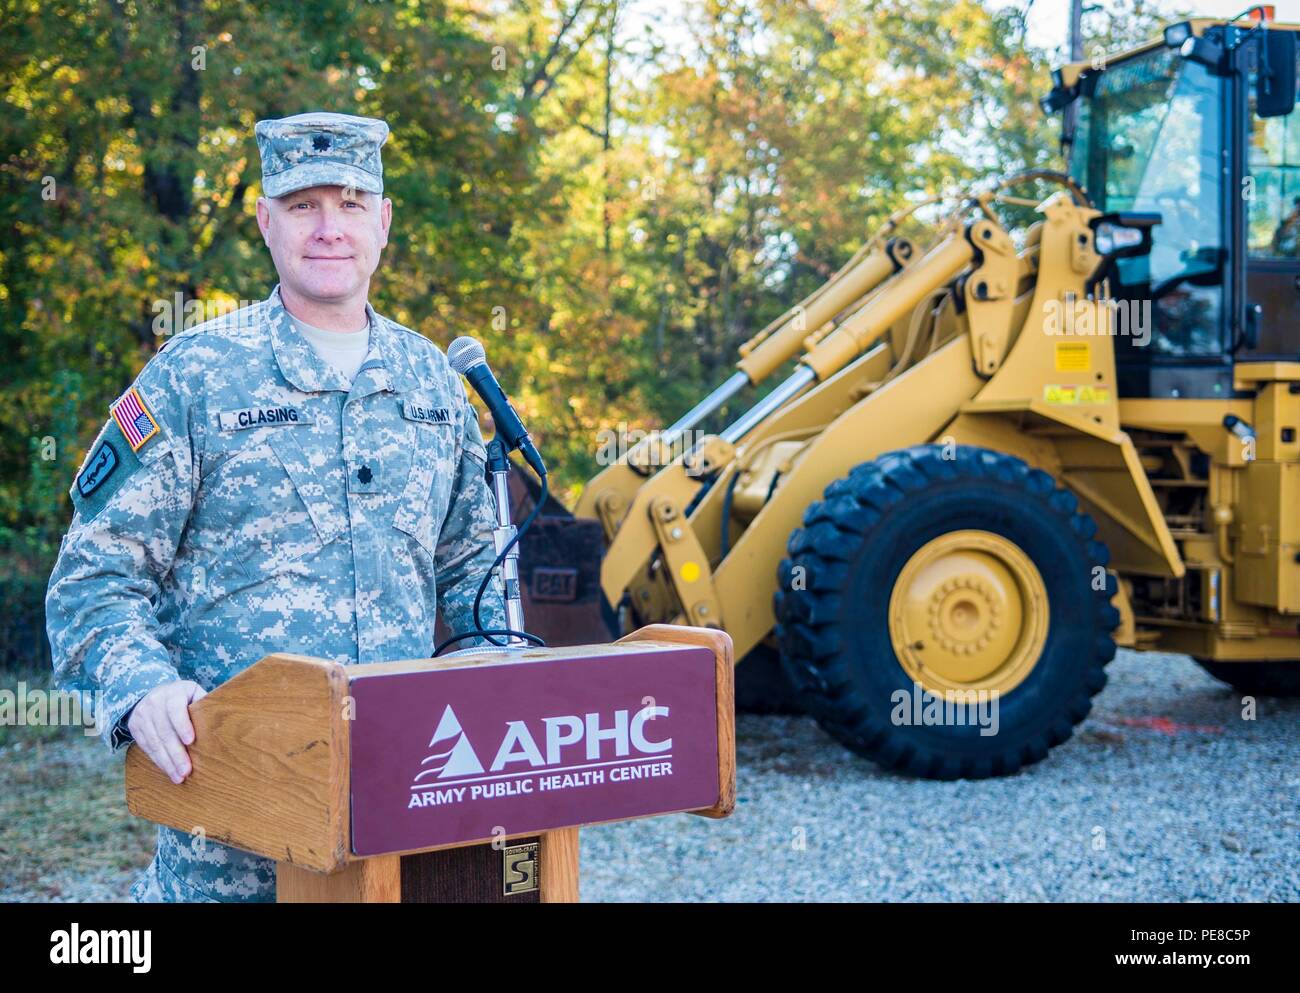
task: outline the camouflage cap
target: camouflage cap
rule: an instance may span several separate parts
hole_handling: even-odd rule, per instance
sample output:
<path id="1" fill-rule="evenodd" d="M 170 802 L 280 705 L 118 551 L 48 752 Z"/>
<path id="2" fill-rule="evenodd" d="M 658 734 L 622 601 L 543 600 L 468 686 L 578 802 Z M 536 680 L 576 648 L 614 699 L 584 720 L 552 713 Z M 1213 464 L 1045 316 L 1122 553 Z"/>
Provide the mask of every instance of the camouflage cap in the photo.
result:
<path id="1" fill-rule="evenodd" d="M 339 185 L 377 194 L 383 193 L 381 150 L 390 130 L 383 120 L 326 112 L 312 112 L 274 120 L 263 120 L 256 123 L 255 132 L 262 163 L 262 180 L 264 195 L 274 198 L 317 185 Z"/>

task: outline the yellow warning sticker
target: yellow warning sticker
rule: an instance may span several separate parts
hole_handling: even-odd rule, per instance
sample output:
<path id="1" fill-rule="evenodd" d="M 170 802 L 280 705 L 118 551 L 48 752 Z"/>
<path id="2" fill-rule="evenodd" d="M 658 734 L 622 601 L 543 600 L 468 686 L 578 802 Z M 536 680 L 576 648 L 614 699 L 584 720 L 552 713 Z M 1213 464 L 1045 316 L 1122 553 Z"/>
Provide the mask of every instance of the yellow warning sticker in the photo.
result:
<path id="1" fill-rule="evenodd" d="M 1055 343 L 1055 370 L 1059 372 L 1087 372 L 1091 367 L 1090 342 L 1086 341 L 1062 341 Z"/>
<path id="2" fill-rule="evenodd" d="M 1071 386 L 1053 385 L 1044 385 L 1044 399 L 1046 403 L 1054 405 L 1077 405 L 1102 404 L 1110 402 L 1110 392 L 1108 388 L 1088 385 Z"/>

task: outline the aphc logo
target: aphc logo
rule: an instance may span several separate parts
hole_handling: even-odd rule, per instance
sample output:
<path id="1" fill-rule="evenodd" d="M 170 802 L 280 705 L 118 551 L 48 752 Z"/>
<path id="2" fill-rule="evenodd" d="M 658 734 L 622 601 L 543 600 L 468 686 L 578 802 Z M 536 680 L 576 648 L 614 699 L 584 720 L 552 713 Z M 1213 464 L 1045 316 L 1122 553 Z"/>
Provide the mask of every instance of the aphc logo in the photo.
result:
<path id="1" fill-rule="evenodd" d="M 429 767 L 415 776 L 415 785 L 430 778 L 442 779 L 481 774 L 484 769 L 450 705 L 445 710 L 430 742 L 430 748 L 454 738 L 454 742 L 444 751 L 432 754 L 423 759 L 421 764 Z"/>
<path id="2" fill-rule="evenodd" d="M 599 713 L 542 717 L 538 736 L 525 720 L 508 721 L 489 767 L 485 767 L 450 704 L 446 706 L 428 745 L 432 752 L 421 760 L 421 770 L 414 776 L 408 808 L 458 803 L 467 798 L 477 800 L 672 775 L 671 761 L 672 737 L 652 738 L 647 724 L 670 715 L 669 707 L 649 705 L 635 712 L 615 709 L 605 725 Z"/>

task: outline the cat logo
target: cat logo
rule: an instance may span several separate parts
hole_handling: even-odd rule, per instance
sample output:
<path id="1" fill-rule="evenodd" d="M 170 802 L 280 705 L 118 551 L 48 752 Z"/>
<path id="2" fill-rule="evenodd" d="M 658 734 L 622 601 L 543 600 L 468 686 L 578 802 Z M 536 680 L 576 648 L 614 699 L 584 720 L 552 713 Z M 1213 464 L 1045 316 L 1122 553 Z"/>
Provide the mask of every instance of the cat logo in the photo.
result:
<path id="1" fill-rule="evenodd" d="M 508 847 L 503 850 L 503 895 L 509 896 L 536 891 L 538 887 L 538 859 L 539 843 L 534 841 Z"/>

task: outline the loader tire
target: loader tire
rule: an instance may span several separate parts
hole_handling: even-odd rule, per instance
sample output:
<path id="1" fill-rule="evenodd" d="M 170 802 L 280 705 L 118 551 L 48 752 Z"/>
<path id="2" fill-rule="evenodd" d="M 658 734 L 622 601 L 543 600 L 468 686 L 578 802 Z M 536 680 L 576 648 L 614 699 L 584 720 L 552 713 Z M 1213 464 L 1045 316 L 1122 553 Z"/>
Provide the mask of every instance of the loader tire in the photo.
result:
<path id="1" fill-rule="evenodd" d="M 1212 676 L 1245 694 L 1274 697 L 1300 697 L 1300 661 L 1290 660 L 1235 662 L 1214 661 L 1197 657 L 1195 661 Z"/>
<path id="2" fill-rule="evenodd" d="M 734 676 L 734 696 L 736 712 L 760 715 L 794 715 L 803 713 L 798 701 L 798 694 L 790 682 L 787 674 L 780 662 L 779 653 L 761 643 L 736 665 Z"/>
<path id="3" fill-rule="evenodd" d="M 1092 698 L 1106 683 L 1105 665 L 1115 656 L 1115 578 L 1105 571 L 1109 550 L 1095 538 L 1096 524 L 1049 475 L 1010 455 L 975 447 L 922 445 L 883 455 L 832 483 L 804 515 L 804 526 L 793 533 L 779 571 L 774 604 L 783 665 L 801 696 L 801 704 L 840 743 L 888 768 L 935 780 L 1006 775 L 1042 759 L 1089 714 Z M 985 690 L 982 706 L 959 702 L 950 707 L 944 693 Z M 935 696 L 950 717 L 933 721 Z"/>

